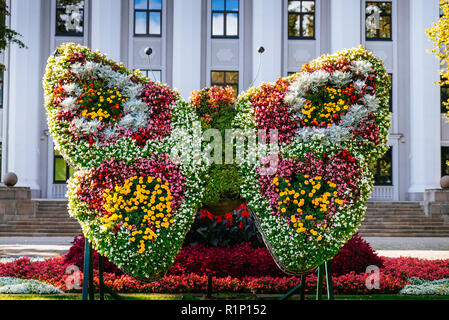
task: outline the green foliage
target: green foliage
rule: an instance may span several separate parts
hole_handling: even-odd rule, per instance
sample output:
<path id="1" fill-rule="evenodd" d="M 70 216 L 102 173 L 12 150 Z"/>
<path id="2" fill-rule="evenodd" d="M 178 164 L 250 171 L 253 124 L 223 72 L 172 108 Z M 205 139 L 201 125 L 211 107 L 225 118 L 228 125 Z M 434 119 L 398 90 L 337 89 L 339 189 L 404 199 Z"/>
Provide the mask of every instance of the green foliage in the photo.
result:
<path id="1" fill-rule="evenodd" d="M 235 101 L 232 88 L 228 86 L 227 88 L 218 87 L 206 88 L 199 91 L 193 91 L 191 99 L 191 105 L 201 120 L 203 130 L 216 129 L 221 132 L 222 142 L 222 163 L 225 163 L 226 138 L 226 130 L 232 128 L 232 122 L 236 115 Z M 235 165 L 231 164 L 212 164 L 207 173 L 206 186 L 206 190 L 203 199 L 203 204 L 208 205 L 212 205 L 216 204 L 222 200 L 232 200 L 239 199 L 241 178 Z"/>
<path id="2" fill-rule="evenodd" d="M 241 178 L 239 173 L 234 165 L 223 164 L 219 165 L 215 164 L 212 164 L 207 174 L 208 176 L 206 184 L 206 188 L 205 194 L 203 198 L 203 204 L 209 205 L 213 205 L 217 203 L 221 200 L 230 200 L 239 198 L 240 190 Z"/>
<path id="3" fill-rule="evenodd" d="M 18 38 L 22 36 L 20 34 L 6 26 L 6 16 L 9 16 L 10 14 L 5 0 L 0 0 L 0 53 L 4 51 L 8 45 L 8 44 L 13 43 L 17 44 L 21 48 L 26 48 L 25 44 Z M 3 71 L 6 67 L 2 64 L 0 64 L 0 70 Z"/>

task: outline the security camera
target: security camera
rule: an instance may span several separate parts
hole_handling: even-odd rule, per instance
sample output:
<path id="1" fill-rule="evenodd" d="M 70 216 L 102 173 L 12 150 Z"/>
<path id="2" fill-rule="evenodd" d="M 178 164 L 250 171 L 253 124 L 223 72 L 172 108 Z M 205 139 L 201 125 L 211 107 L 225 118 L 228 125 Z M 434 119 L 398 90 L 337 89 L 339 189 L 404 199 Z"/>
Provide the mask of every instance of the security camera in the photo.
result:
<path id="1" fill-rule="evenodd" d="M 258 53 L 262 54 L 263 53 L 265 52 L 265 48 L 262 46 L 258 48 Z"/>
<path id="2" fill-rule="evenodd" d="M 151 55 L 153 51 L 152 48 L 148 47 L 145 49 L 145 54 L 149 56 Z"/>

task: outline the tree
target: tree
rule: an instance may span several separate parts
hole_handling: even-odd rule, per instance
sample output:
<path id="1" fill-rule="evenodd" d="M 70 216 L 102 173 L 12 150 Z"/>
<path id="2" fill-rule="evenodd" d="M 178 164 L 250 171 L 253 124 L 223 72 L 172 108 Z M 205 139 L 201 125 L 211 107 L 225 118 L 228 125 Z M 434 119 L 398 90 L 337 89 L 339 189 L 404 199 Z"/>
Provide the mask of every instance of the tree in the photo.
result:
<path id="1" fill-rule="evenodd" d="M 440 86 L 449 85 L 449 0 L 440 0 L 440 14 L 441 16 L 438 22 L 433 24 L 432 28 L 425 30 L 430 39 L 434 45 L 434 49 L 430 51 L 435 54 L 437 58 L 441 60 L 441 65 L 444 66 L 440 71 L 441 79 L 439 82 Z M 447 109 L 449 106 L 449 100 L 442 103 Z"/>
<path id="2" fill-rule="evenodd" d="M 20 40 L 21 34 L 9 28 L 6 24 L 6 16 L 10 16 L 6 2 L 6 0 L 0 0 L 0 53 L 2 53 L 10 43 L 15 43 L 21 48 L 26 48 L 25 44 Z M 0 63 L 0 71 L 3 71 L 6 67 Z"/>

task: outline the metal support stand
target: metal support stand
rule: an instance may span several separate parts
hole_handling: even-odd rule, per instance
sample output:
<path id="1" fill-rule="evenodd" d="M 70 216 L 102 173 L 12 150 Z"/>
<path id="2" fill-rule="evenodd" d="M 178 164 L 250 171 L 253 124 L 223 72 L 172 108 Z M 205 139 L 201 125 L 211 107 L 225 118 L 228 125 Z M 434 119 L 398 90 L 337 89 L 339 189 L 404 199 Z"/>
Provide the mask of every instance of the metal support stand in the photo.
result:
<path id="1" fill-rule="evenodd" d="M 93 271 L 92 246 L 87 239 L 85 239 L 84 262 L 83 272 L 84 276 L 83 281 L 82 300 L 95 300 L 94 288 L 93 279 Z M 104 300 L 104 295 L 105 291 L 115 299 L 117 300 L 121 300 L 120 296 L 110 288 L 104 284 L 104 279 L 103 275 L 104 269 L 103 257 L 99 254 L 99 286 L 100 300 Z"/>
<path id="2" fill-rule="evenodd" d="M 208 276 L 208 283 L 207 298 L 210 299 L 212 298 L 212 279 L 213 277 L 210 273 Z"/>
<path id="3" fill-rule="evenodd" d="M 317 281 L 317 287 L 316 300 L 322 300 L 323 284 L 323 277 L 325 271 L 326 278 L 326 282 L 327 294 L 328 300 L 334 300 L 333 289 L 332 275 L 332 271 L 330 262 L 326 262 L 318 268 Z M 305 300 L 305 295 L 306 275 L 301 275 L 301 282 L 295 287 L 288 292 L 282 297 L 279 300 L 283 301 L 288 299 L 292 296 L 299 291 L 300 295 L 300 300 Z"/>

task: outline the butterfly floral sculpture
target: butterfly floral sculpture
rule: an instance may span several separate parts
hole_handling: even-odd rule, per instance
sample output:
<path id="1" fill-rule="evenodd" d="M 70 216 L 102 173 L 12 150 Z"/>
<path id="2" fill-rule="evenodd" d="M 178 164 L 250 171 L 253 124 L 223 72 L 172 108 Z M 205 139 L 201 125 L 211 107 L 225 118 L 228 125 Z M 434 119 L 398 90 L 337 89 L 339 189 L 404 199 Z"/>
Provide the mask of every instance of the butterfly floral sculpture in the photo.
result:
<path id="1" fill-rule="evenodd" d="M 239 188 L 239 197 L 249 206 L 267 245 L 280 268 L 288 273 L 299 274 L 310 270 L 333 257 L 357 229 L 362 219 L 373 182 L 368 166 L 385 152 L 389 120 L 388 95 L 390 87 L 389 78 L 381 61 L 361 47 L 323 56 L 304 66 L 301 72 L 273 83 L 250 89 L 234 100 L 231 88 L 212 88 L 194 93 L 189 104 L 177 92 L 158 82 L 154 83 L 136 71 L 132 72 L 98 52 L 73 44 L 63 44 L 49 60 L 44 80 L 45 100 L 49 126 L 56 148 L 77 171 L 68 183 L 69 213 L 80 222 L 85 235 L 99 252 L 130 274 L 138 278 L 150 280 L 163 276 L 173 263 L 196 213 L 213 193 L 210 181 L 220 181 L 220 175 L 235 174 L 232 192 Z M 206 142 L 200 132 L 215 123 L 220 123 L 220 133 L 227 127 L 259 135 L 264 131 L 276 130 L 278 139 L 277 160 L 275 170 L 267 170 L 267 161 L 262 157 L 241 161 L 223 169 L 203 159 Z M 190 156 L 181 158 L 175 151 L 190 146 Z M 227 122 L 216 120 L 225 113 Z"/>

